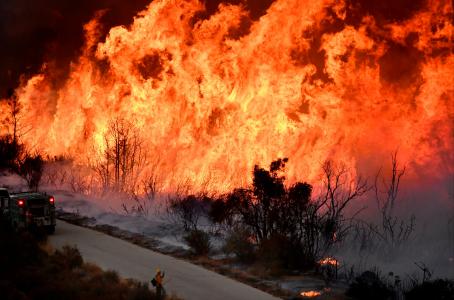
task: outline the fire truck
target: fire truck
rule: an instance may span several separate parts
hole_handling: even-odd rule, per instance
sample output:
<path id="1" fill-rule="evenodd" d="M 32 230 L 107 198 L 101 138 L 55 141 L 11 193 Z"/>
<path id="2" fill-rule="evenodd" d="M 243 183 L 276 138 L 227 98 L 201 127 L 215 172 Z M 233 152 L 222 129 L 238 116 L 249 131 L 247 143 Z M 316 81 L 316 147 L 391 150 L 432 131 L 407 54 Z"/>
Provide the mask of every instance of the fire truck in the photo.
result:
<path id="1" fill-rule="evenodd" d="M 32 229 L 37 228 L 44 228 L 49 234 L 53 234 L 55 231 L 56 222 L 55 211 L 55 201 L 54 197 L 46 194 L 47 193 L 29 192 L 22 193 L 11 193 L 6 201 L 2 200 L 6 197 L 1 198 L 3 214 L 9 222 L 15 231 Z"/>

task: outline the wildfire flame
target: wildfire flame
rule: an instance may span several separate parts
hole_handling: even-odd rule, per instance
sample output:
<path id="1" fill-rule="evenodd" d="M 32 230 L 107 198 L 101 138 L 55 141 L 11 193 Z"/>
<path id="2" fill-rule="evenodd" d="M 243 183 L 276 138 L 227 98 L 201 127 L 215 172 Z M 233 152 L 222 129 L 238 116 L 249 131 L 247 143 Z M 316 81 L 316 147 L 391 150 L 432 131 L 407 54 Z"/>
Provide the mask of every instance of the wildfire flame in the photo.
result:
<path id="1" fill-rule="evenodd" d="M 319 264 L 322 265 L 327 265 L 338 266 L 339 264 L 338 260 L 334 259 L 336 258 L 329 257 L 327 257 L 319 261 Z"/>
<path id="2" fill-rule="evenodd" d="M 22 121 L 31 125 L 31 130 L 23 137 L 27 144 L 50 155 L 69 155 L 82 165 L 99 156 L 105 146 L 103 137 L 111 120 L 119 117 L 132 121 L 139 131 L 147 154 L 159 160 L 160 173 L 166 174 L 165 183 L 169 187 L 184 179 L 190 179 L 194 186 L 202 186 L 209 181 L 210 189 L 222 191 L 247 183 L 254 164 L 266 165 L 277 157 L 291 157 L 287 177 L 291 180 L 313 180 L 319 175 L 320 163 L 329 158 L 342 161 L 353 170 L 362 166 L 375 166 L 398 147 L 401 159 L 409 163 L 414 176 L 452 174 L 454 166 L 453 135 L 454 98 L 453 9 L 452 2 L 431 0 L 407 18 L 383 21 L 369 12 L 356 17 L 350 13 L 350 1 L 318 0 L 276 0 L 259 20 L 251 20 L 245 6 L 221 4 L 216 12 L 207 18 L 198 17 L 205 6 L 199 1 L 155 0 L 127 26 L 113 27 L 105 40 L 100 40 L 101 12 L 85 25 L 86 43 L 79 59 L 72 64 L 70 76 L 63 84 L 55 85 L 52 66 L 44 63 L 41 73 L 24 82 L 16 91 L 22 110 Z"/>
<path id="3" fill-rule="evenodd" d="M 301 292 L 300 295 L 304 297 L 309 298 L 317 297 L 321 295 L 321 292 L 315 291 L 304 291 L 306 292 Z"/>

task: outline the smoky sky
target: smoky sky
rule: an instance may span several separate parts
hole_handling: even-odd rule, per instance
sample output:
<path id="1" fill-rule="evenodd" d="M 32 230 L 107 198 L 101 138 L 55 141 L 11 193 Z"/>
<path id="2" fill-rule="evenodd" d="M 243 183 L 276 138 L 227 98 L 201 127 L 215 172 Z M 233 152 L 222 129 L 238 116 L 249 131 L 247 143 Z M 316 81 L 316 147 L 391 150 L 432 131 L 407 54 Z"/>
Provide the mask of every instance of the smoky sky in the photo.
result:
<path id="1" fill-rule="evenodd" d="M 76 1 L 66 0 L 0 0 L 0 98 L 8 97 L 8 91 L 17 87 L 21 75 L 28 77 L 38 72 L 44 62 L 52 63 L 56 78 L 63 78 L 67 75 L 71 61 L 77 58 L 83 43 L 83 24 L 87 23 L 94 15 L 96 11 L 107 8 L 107 12 L 102 19 L 104 34 L 105 36 L 111 27 L 118 25 L 127 25 L 131 23 L 135 15 L 149 4 L 152 0 L 80 0 Z M 236 4 L 243 3 L 250 12 L 252 20 L 262 16 L 273 0 L 214 0 L 205 0 L 206 12 L 202 17 L 208 17 L 216 11 L 220 2 Z"/>
<path id="2" fill-rule="evenodd" d="M 104 29 L 107 33 L 108 28 L 117 25 L 130 23 L 133 16 L 148 5 L 149 0 L 136 0 L 132 1 L 116 0 L 80 0 L 76 1 L 64 0 L 1 0 L 0 8 L 0 96 L 4 97 L 7 90 L 18 85 L 20 75 L 29 76 L 39 71 L 43 62 L 52 62 L 63 76 L 67 73 L 70 61 L 77 56 L 83 44 L 83 24 L 89 21 L 94 15 L 97 10 L 104 9 L 108 10 L 103 19 Z"/>
<path id="3" fill-rule="evenodd" d="M 69 72 L 70 62 L 76 60 L 83 44 L 83 25 L 91 19 L 99 9 L 108 9 L 101 21 L 103 25 L 103 35 L 106 35 L 111 27 L 119 25 L 127 25 L 131 23 L 135 15 L 149 4 L 151 0 L 81 0 L 76 1 L 64 0 L 0 0 L 0 98 L 6 98 L 10 91 L 18 86 L 21 75 L 25 78 L 37 73 L 45 62 L 51 65 L 55 78 L 64 79 Z M 333 23 L 322 24 L 317 32 L 309 32 L 301 34 L 312 34 L 319 37 L 324 31 L 331 32 L 340 31 L 346 24 L 359 25 L 362 15 L 372 15 L 380 25 L 392 22 L 408 19 L 425 5 L 426 0 L 347 0 L 348 13 L 345 23 L 341 24 L 338 20 Z M 196 17 L 207 18 L 216 12 L 220 3 L 241 4 L 249 11 L 249 18 L 237 32 L 232 32 L 232 36 L 240 36 L 247 33 L 250 24 L 261 17 L 275 0 L 203 0 L 207 10 Z M 297 57 L 303 57 L 302 63 L 314 63 L 318 69 L 323 71 L 323 60 L 324 54 L 318 52 L 320 39 L 315 37 L 311 52 Z M 406 49 L 394 49 L 392 55 L 405 56 Z M 409 69 L 413 65 L 403 65 Z M 410 45 L 409 52 L 413 51 Z M 417 53 L 411 57 L 417 57 Z M 320 72 L 320 78 L 324 75 Z"/>

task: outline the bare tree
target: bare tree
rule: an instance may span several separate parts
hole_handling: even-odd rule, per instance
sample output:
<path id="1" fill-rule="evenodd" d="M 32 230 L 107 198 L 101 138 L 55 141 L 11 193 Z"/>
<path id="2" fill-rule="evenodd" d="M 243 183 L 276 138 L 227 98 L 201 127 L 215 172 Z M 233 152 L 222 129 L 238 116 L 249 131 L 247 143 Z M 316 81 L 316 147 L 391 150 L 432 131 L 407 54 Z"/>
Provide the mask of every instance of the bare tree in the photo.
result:
<path id="1" fill-rule="evenodd" d="M 386 255 L 396 250 L 405 242 L 410 238 L 415 228 L 415 217 L 413 214 L 407 221 L 395 215 L 395 209 L 398 202 L 398 198 L 401 181 L 407 168 L 398 164 L 397 151 L 392 154 L 391 161 L 391 173 L 388 179 L 381 174 L 381 168 L 377 173 L 374 186 L 375 200 L 381 221 L 377 224 L 359 220 L 356 229 L 356 238 L 361 241 L 361 249 L 373 247 L 385 251 L 382 253 Z"/>
<path id="2" fill-rule="evenodd" d="M 354 212 L 347 218 L 345 209 L 355 200 L 361 197 L 370 190 L 368 183 L 362 176 L 353 176 L 344 164 L 336 164 L 328 159 L 322 166 L 323 177 L 322 182 L 322 189 L 318 198 L 310 203 L 307 210 L 304 225 L 304 230 L 301 230 L 304 234 L 302 241 L 304 251 L 308 257 L 313 257 L 317 259 L 324 255 L 337 243 L 342 241 L 353 227 L 352 224 L 356 216 L 361 210 Z"/>
<path id="3" fill-rule="evenodd" d="M 61 180 L 69 184 L 70 187 L 73 192 L 88 195 L 93 193 L 93 189 L 95 180 L 92 175 L 87 173 L 89 172 L 84 172 L 77 167 L 71 166 L 69 172 L 65 172 L 61 173 Z"/>
<path id="4" fill-rule="evenodd" d="M 381 190 L 379 185 L 380 175 L 380 170 L 377 174 L 374 187 L 376 202 L 381 215 L 381 230 L 377 231 L 378 236 L 390 247 L 393 249 L 400 246 L 405 241 L 408 239 L 414 230 L 415 222 L 415 218 L 413 214 L 408 221 L 399 218 L 394 215 L 394 210 L 398 196 L 402 176 L 405 174 L 406 167 L 404 166 L 400 168 L 397 158 L 397 151 L 392 154 L 391 163 L 392 168 L 389 182 L 384 178 L 382 178 L 382 186 Z"/>
<path id="5" fill-rule="evenodd" d="M 142 180 L 142 185 L 144 194 L 146 198 L 150 203 L 154 201 L 158 193 L 162 192 L 163 184 L 161 176 L 160 163 L 159 157 L 152 163 L 147 166 L 147 170 L 148 170 L 146 174 Z"/>
<path id="6" fill-rule="evenodd" d="M 344 164 L 337 166 L 331 161 L 326 161 L 322 167 L 324 177 L 323 181 L 324 191 L 318 201 L 318 205 L 325 209 L 322 216 L 326 227 L 325 232 L 327 238 L 332 241 L 339 241 L 345 236 L 346 232 L 350 227 L 344 215 L 345 208 L 350 204 L 350 202 L 364 195 L 370 188 L 366 180 L 361 176 L 357 176 L 356 179 L 351 179 L 351 175 Z"/>
<path id="7" fill-rule="evenodd" d="M 8 124 L 8 129 L 12 131 L 11 135 L 14 143 L 19 143 L 20 137 L 28 133 L 32 129 L 29 124 L 24 124 L 23 119 L 23 115 L 21 114 L 22 106 L 17 96 L 11 88 L 8 92 L 8 98 L 7 102 L 9 109 L 8 116 L 7 114 L 6 120 Z"/>
<path id="8" fill-rule="evenodd" d="M 94 169 L 98 174 L 105 189 L 112 189 L 118 192 L 135 192 L 141 170 L 146 163 L 146 156 L 143 150 L 143 142 L 140 138 L 138 129 L 130 122 L 121 118 L 113 119 L 109 124 L 108 129 L 104 135 L 104 149 L 101 160 L 94 164 Z"/>
<path id="9" fill-rule="evenodd" d="M 11 114 L 10 112 L 11 118 L 11 122 L 13 129 L 13 141 L 16 142 L 17 142 L 17 135 L 19 118 L 20 106 L 17 98 L 16 95 L 12 95 L 9 100 L 9 104 L 11 109 Z"/>
<path id="10" fill-rule="evenodd" d="M 13 89 L 8 90 L 8 97 L 7 101 L 0 103 L 1 105 L 2 113 L 0 121 L 6 130 L 4 131 L 4 135 L 0 136 L 0 168 L 6 168 L 18 173 L 19 171 L 19 163 L 25 159 L 26 153 L 25 146 L 20 141 L 20 135 L 25 132 L 20 129 L 20 104 L 16 95 L 15 94 Z"/>

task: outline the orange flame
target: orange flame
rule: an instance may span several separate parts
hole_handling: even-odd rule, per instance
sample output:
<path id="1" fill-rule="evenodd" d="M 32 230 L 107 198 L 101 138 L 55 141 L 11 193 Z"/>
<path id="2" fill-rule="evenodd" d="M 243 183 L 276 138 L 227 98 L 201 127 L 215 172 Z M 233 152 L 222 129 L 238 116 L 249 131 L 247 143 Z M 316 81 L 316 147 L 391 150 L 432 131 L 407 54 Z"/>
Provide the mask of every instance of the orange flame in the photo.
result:
<path id="1" fill-rule="evenodd" d="M 317 297 L 321 295 L 321 292 L 315 291 L 304 291 L 306 292 L 301 292 L 300 295 L 307 298 Z"/>
<path id="2" fill-rule="evenodd" d="M 339 262 L 335 258 L 329 257 L 327 257 L 319 261 L 319 264 L 322 265 L 327 265 L 338 266 Z"/>
<path id="3" fill-rule="evenodd" d="M 348 23 L 348 4 L 332 0 L 276 0 L 264 15 L 245 29 L 242 22 L 249 14 L 242 5 L 221 5 L 216 13 L 206 19 L 196 18 L 205 6 L 196 0 L 178 2 L 170 0 L 155 0 L 135 18 L 131 25 L 112 28 L 104 42 L 99 40 L 100 13 L 85 26 L 86 44 L 79 59 L 72 64 L 70 76 L 61 87 L 55 88 L 48 73 L 53 71 L 44 64 L 42 72 L 25 82 L 16 91 L 22 107 L 22 121 L 33 126 L 24 139 L 28 144 L 50 155 L 70 155 L 83 165 L 100 156 L 109 121 L 119 116 L 132 122 L 139 129 L 148 157 L 159 158 L 160 174 L 165 174 L 164 183 L 169 188 L 181 180 L 190 179 L 194 186 L 202 187 L 209 183 L 209 189 L 223 191 L 247 183 L 253 164 L 265 165 L 279 157 L 291 157 L 287 175 L 290 181 L 300 179 L 313 180 L 319 175 L 320 163 L 329 158 L 343 161 L 352 169 L 378 166 L 384 157 L 398 148 L 402 160 L 410 162 L 414 175 L 452 174 L 454 165 L 453 129 L 454 73 L 452 2 L 431 0 L 406 21 L 379 24 L 373 16 L 364 14 L 356 25 Z"/>

